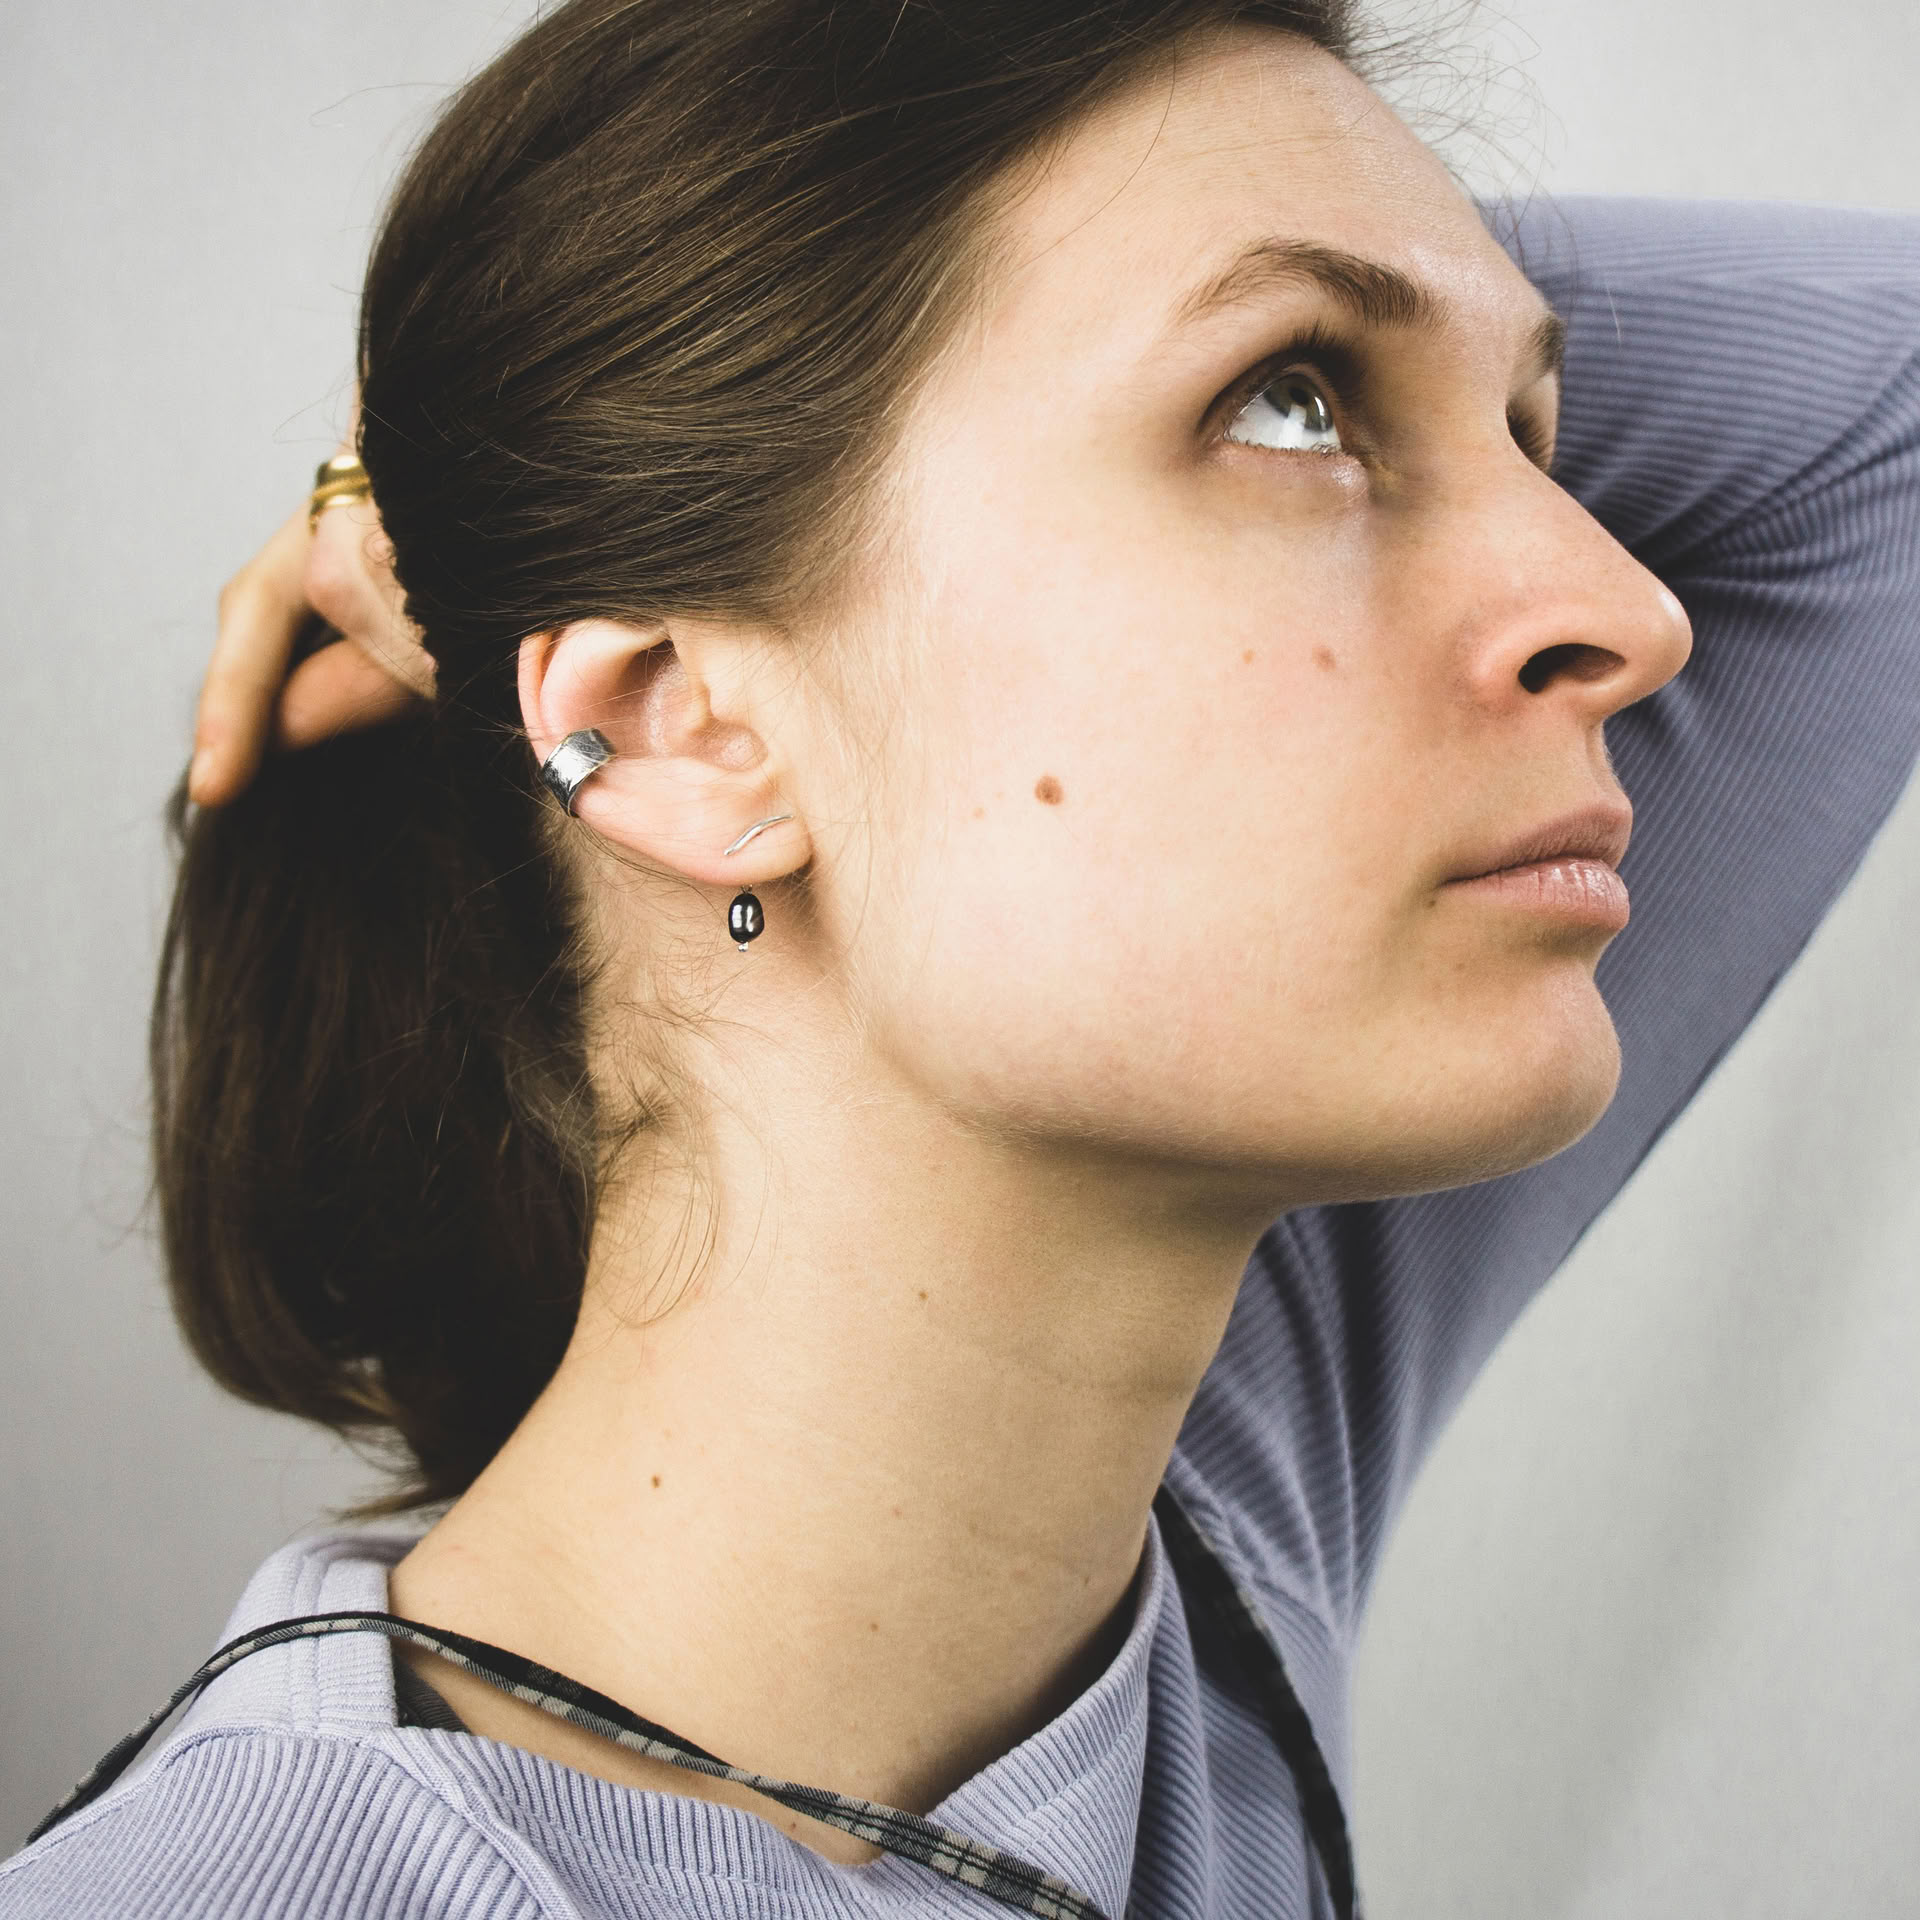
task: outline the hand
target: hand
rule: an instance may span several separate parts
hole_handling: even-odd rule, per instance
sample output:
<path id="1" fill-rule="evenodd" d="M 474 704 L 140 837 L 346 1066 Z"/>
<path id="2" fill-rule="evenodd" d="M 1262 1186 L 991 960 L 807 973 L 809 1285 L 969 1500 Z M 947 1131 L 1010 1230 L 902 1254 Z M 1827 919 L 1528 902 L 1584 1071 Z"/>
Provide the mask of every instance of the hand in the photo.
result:
<path id="1" fill-rule="evenodd" d="M 295 750 L 347 730 L 390 720 L 433 693 L 433 665 L 404 609 L 404 597 L 391 569 L 391 549 L 370 502 L 330 505 L 310 532 L 304 502 L 220 594 L 218 636 L 199 700 L 188 797 L 208 807 L 233 799 L 250 783 L 269 745 Z M 288 670 L 303 629 L 316 617 L 340 635 Z"/>

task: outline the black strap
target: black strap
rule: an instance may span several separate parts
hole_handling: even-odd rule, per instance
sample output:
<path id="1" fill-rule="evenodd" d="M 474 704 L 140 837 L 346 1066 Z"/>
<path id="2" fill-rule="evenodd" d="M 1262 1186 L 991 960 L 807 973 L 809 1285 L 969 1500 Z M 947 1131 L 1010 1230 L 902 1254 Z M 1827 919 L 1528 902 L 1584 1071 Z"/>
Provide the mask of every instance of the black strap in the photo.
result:
<path id="1" fill-rule="evenodd" d="M 396 1658 L 391 1662 L 396 1709 L 396 1724 L 401 1727 L 418 1727 L 464 1734 L 472 1732 L 437 1688 L 416 1672 L 407 1661 Z"/>
<path id="2" fill-rule="evenodd" d="M 428 1649 L 523 1701 L 641 1754 L 750 1788 L 777 1802 L 964 1884 L 1011 1908 L 1049 1920 L 1107 1920 L 1098 1906 L 1066 1883 L 1017 1857 L 903 1810 L 737 1768 L 577 1681 L 489 1643 L 382 1612 L 342 1612 L 285 1619 L 223 1645 L 141 1728 L 118 1743 L 28 1836 L 29 1845 L 104 1792 L 135 1758 L 161 1724 L 211 1681 L 249 1655 L 291 1641 L 349 1632 L 373 1632 Z"/>
<path id="3" fill-rule="evenodd" d="M 1352 1849 L 1342 1803 L 1307 1713 L 1287 1673 L 1284 1660 L 1253 1598 L 1238 1582 L 1168 1486 L 1162 1484 L 1154 1503 L 1163 1538 L 1183 1584 L 1206 1606 L 1259 1697 L 1281 1755 L 1293 1774 L 1304 1818 L 1339 1920 L 1361 1920 Z"/>
<path id="4" fill-rule="evenodd" d="M 973 1888 L 1007 1907 L 1048 1920 L 1107 1920 L 1095 1903 L 1066 1883 L 1018 1857 L 898 1808 L 739 1769 L 589 1687 L 504 1648 L 381 1611 L 328 1613 L 281 1620 L 230 1641 L 215 1652 L 144 1725 L 117 1743 L 28 1836 L 29 1845 L 101 1795 L 120 1777 L 166 1720 L 238 1661 L 275 1645 L 351 1632 L 370 1632 L 425 1648 L 519 1699 L 645 1756 L 753 1789 L 773 1801 Z M 1229 1638 L 1260 1693 L 1283 1756 L 1297 1780 L 1310 1836 L 1322 1863 L 1340 1920 L 1359 1920 L 1344 1815 L 1309 1722 L 1255 1607 L 1165 1486 L 1154 1503 L 1173 1564 L 1228 1629 Z"/>

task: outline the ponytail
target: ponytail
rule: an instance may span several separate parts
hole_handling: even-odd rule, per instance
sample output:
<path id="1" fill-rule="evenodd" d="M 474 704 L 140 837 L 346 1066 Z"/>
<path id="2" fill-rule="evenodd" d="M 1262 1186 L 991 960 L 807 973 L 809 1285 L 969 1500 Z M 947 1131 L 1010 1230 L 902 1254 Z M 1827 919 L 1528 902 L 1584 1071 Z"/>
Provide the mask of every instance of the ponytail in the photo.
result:
<path id="1" fill-rule="evenodd" d="M 398 1438 L 402 1484 L 361 1514 L 453 1497 L 483 1468 L 554 1372 L 574 1320 L 582 1283 L 592 1192 L 591 1122 L 568 926 L 531 791 L 499 764 L 481 781 L 458 779 L 445 711 L 425 712 L 402 723 L 348 734 L 304 752 L 272 755 L 247 793 L 219 811 L 191 811 L 182 784 L 168 810 L 180 862 L 150 1027 L 155 1153 L 166 1255 L 175 1309 L 193 1352 L 222 1384 L 247 1399 L 341 1430 Z"/>

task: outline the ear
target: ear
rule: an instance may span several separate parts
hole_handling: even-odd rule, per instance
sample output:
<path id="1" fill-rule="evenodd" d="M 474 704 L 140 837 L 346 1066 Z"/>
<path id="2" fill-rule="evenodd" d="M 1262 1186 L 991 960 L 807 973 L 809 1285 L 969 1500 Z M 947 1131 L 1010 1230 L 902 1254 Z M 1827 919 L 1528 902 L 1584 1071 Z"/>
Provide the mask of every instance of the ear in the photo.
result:
<path id="1" fill-rule="evenodd" d="M 754 699 L 756 686 L 793 683 L 791 674 L 755 674 L 768 646 L 763 637 L 717 622 L 692 621 L 646 626 L 592 618 L 523 641 L 518 663 L 520 705 L 532 751 L 542 763 L 568 734 L 591 726 L 609 738 L 617 756 L 579 787 L 573 814 L 600 836 L 699 883 L 721 886 L 769 881 L 795 871 L 811 857 L 810 837 L 765 737 L 778 715 Z M 796 816 L 762 831 L 731 857 L 723 851 L 759 821 L 784 813 Z"/>

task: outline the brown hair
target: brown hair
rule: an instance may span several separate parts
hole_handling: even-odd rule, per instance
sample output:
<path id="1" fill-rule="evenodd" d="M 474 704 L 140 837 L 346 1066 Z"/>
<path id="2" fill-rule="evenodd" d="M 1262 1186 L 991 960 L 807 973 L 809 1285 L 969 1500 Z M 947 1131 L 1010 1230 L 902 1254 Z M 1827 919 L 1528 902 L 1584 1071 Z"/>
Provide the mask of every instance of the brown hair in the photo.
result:
<path id="1" fill-rule="evenodd" d="M 978 282 L 990 189 L 1097 101 L 1202 30 L 1244 19 L 1295 33 L 1347 57 L 1345 0 L 576 0 L 550 13 L 456 95 L 405 171 L 374 249 L 361 315 L 362 451 L 409 603 L 438 667 L 438 699 L 414 720 L 272 759 L 243 798 L 213 813 L 170 808 L 181 855 L 150 1033 L 157 1179 L 172 1298 L 193 1352 L 234 1393 L 351 1433 L 395 1440 L 396 1490 L 361 1511 L 391 1510 L 463 1491 L 519 1421 L 558 1364 L 578 1306 L 595 1203 L 620 1118 L 597 1110 L 585 1067 L 581 943 L 518 714 L 514 659 L 523 637 L 587 615 L 642 621 L 668 611 L 776 619 L 824 585 L 901 404 Z"/>

